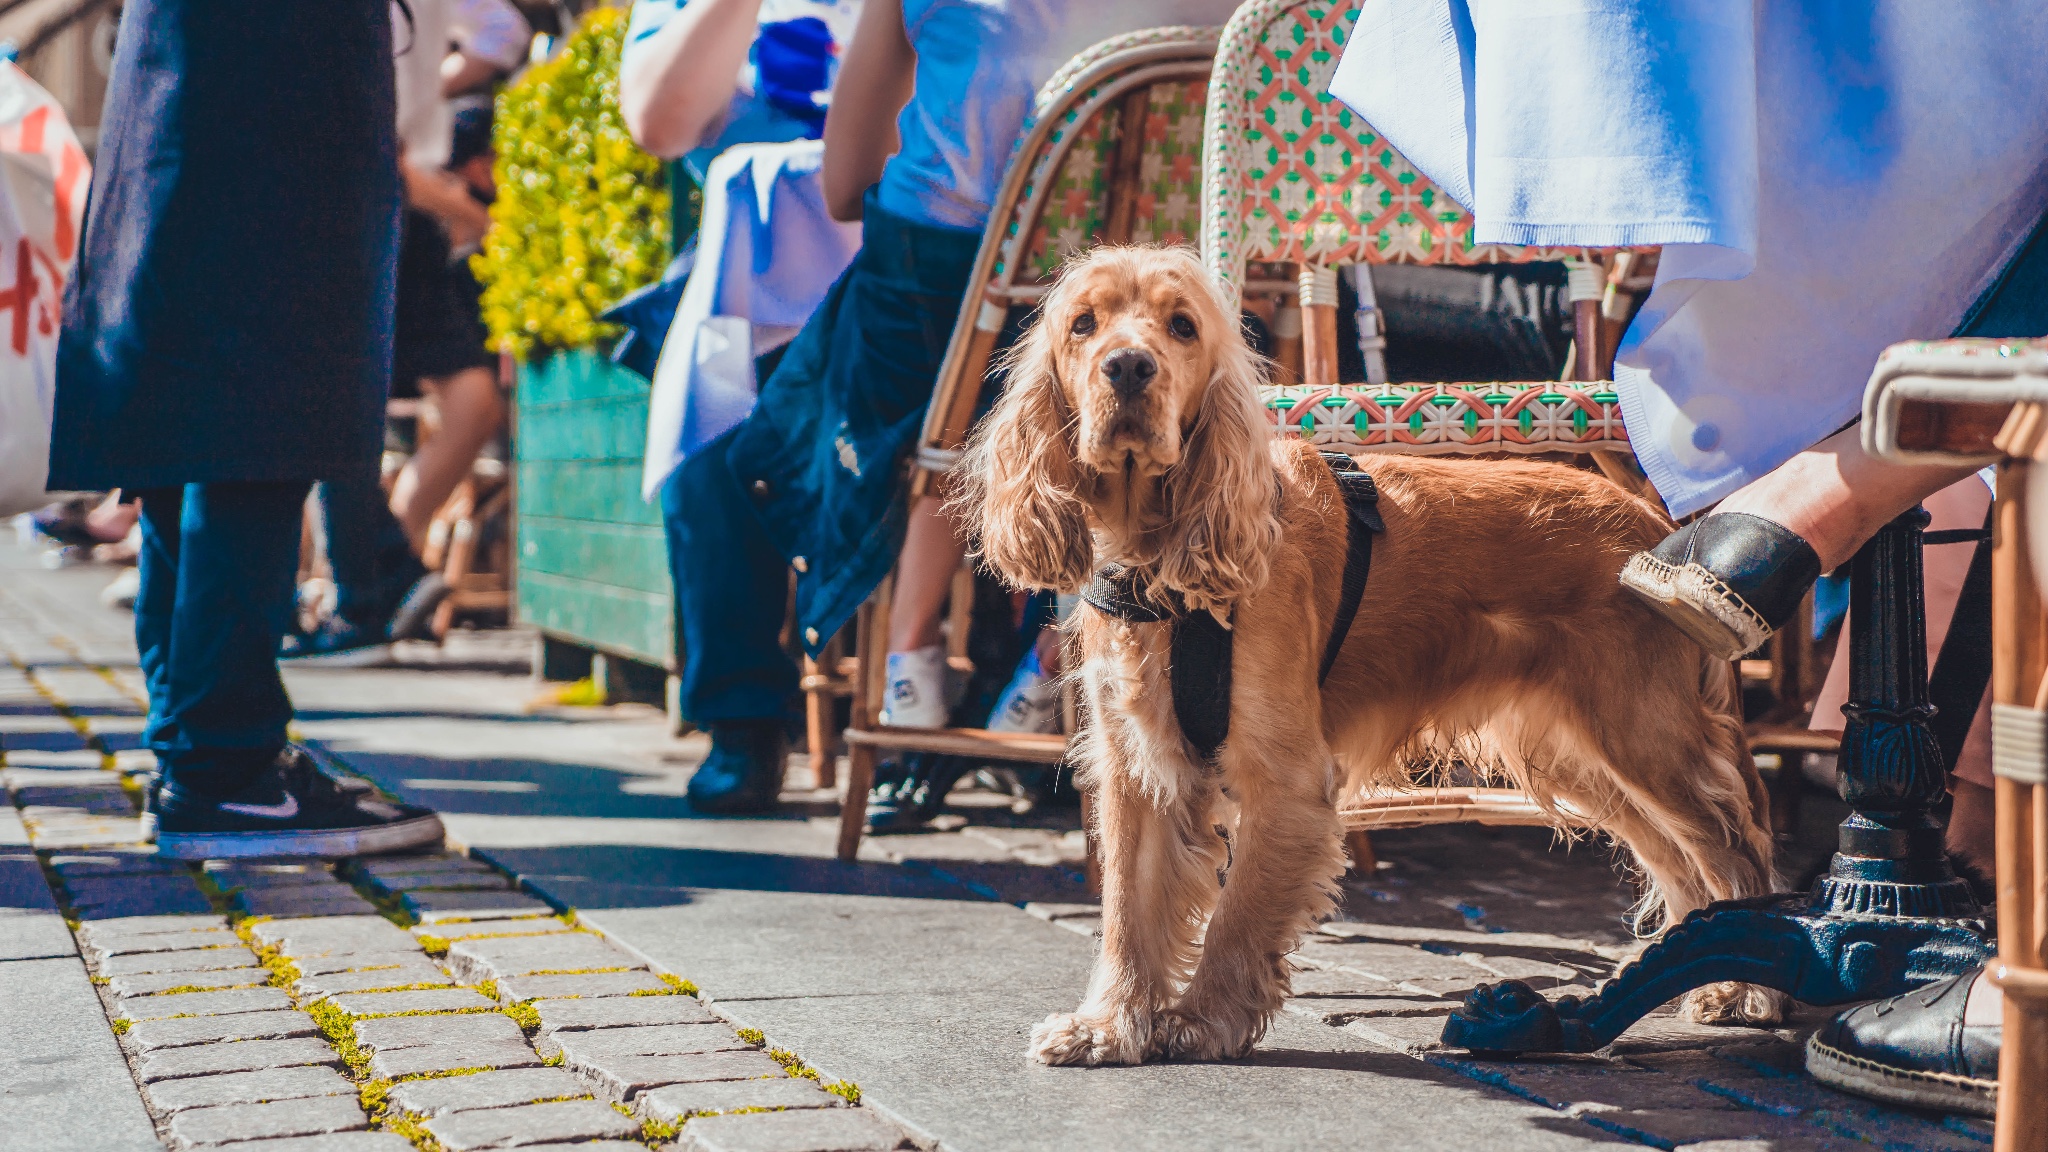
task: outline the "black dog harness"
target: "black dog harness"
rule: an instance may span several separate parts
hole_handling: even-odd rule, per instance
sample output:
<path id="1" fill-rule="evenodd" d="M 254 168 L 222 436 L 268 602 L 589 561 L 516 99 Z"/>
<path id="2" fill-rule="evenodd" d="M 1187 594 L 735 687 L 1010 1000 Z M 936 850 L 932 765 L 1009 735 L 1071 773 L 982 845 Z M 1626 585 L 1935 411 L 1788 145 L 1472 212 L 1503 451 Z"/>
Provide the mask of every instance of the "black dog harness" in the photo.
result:
<path id="1" fill-rule="evenodd" d="M 1233 633 L 1207 611 L 1190 613 L 1175 595 L 1168 594 L 1168 603 L 1159 603 L 1138 586 L 1138 576 L 1130 569 L 1112 567 L 1099 571 L 1082 596 L 1095 609 L 1130 623 L 1172 623 L 1169 676 L 1176 717 L 1187 740 L 1200 753 L 1205 764 L 1213 764 L 1228 734 L 1231 701 Z M 1370 572 L 1373 535 L 1386 530 L 1377 509 L 1377 487 L 1347 454 L 1323 453 L 1342 494 L 1347 510 L 1347 550 L 1339 601 L 1319 667 L 1318 684 L 1328 677 L 1357 613 Z"/>

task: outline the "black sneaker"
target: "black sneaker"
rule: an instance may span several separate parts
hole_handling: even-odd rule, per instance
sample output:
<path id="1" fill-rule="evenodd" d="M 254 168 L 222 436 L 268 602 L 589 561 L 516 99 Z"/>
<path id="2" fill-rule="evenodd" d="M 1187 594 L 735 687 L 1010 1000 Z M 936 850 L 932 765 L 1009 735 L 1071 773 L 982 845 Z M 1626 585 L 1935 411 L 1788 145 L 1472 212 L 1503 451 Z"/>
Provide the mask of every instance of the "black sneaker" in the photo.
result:
<path id="1" fill-rule="evenodd" d="M 384 628 L 357 625 L 338 615 L 329 615 L 314 631 L 289 634 L 281 642 L 279 659 L 302 666 L 345 667 L 370 667 L 392 662 L 390 638 Z"/>
<path id="2" fill-rule="evenodd" d="M 432 811 L 386 800 L 372 789 L 349 788 L 327 776 L 301 747 L 287 746 L 271 769 L 238 792 L 225 798 L 208 799 L 160 788 L 150 804 L 158 856 L 179 859 L 219 859 L 283 856 L 334 858 L 398 852 L 441 843 L 444 827 Z"/>

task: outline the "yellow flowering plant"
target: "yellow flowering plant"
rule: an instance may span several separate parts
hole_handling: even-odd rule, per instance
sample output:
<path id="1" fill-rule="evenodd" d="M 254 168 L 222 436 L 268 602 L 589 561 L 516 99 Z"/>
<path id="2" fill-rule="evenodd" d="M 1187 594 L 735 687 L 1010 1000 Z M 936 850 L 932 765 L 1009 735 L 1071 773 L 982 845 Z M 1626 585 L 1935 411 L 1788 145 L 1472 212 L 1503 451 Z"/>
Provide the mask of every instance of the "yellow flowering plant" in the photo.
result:
<path id="1" fill-rule="evenodd" d="M 629 14 L 622 8 L 600 7 L 590 11 L 553 59 L 532 68 L 497 97 L 494 121 L 497 197 L 490 210 L 492 224 L 470 266 L 483 287 L 481 310 L 493 347 L 525 359 L 535 352 L 586 347 L 621 334 L 620 327 L 596 319 L 611 303 L 660 277 L 671 250 L 670 192 L 663 163 L 633 144 L 618 103 L 618 67 Z"/>

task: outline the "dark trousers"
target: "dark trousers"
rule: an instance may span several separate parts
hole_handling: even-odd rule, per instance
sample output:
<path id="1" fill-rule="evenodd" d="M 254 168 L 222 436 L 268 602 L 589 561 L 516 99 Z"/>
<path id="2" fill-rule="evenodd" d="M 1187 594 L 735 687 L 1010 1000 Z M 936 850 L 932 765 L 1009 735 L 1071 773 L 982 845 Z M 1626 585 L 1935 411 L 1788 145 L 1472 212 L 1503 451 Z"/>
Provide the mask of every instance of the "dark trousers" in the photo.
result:
<path id="1" fill-rule="evenodd" d="M 788 565 L 767 536 L 753 507 L 729 468 L 727 453 L 735 433 L 729 431 L 689 458 L 661 489 L 661 506 L 667 537 L 682 654 L 681 711 L 690 722 L 701 725 L 729 721 L 783 719 L 789 715 L 798 680 L 797 669 L 779 642 L 788 597 Z"/>
<path id="2" fill-rule="evenodd" d="M 356 626 L 376 628 L 386 624 L 411 586 L 426 573 L 390 508 L 386 496 L 376 478 L 366 475 L 354 479 L 322 481 L 318 486 L 327 538 L 327 553 L 337 594 L 336 613 Z"/>
<path id="3" fill-rule="evenodd" d="M 309 485 L 299 482 L 193 484 L 137 491 L 142 503 L 136 633 L 140 664 L 151 698 L 145 740 L 158 759 L 165 783 L 174 791 L 218 796 L 236 791 L 269 765 L 286 743 L 286 728 L 293 714 L 277 665 L 278 646 L 292 616 L 303 503 Z"/>

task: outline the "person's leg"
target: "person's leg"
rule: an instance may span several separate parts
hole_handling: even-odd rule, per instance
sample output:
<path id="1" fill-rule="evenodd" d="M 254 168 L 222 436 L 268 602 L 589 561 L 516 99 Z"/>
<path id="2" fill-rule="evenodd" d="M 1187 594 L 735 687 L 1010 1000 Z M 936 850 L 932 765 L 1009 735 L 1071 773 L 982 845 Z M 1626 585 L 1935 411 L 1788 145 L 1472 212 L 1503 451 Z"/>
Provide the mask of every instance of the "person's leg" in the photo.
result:
<path id="1" fill-rule="evenodd" d="M 404 530 L 385 503 L 384 492 L 373 476 L 321 481 L 319 492 L 328 538 L 328 554 L 336 589 L 336 613 L 352 623 L 381 631 L 406 591 L 425 574 Z"/>
<path id="2" fill-rule="evenodd" d="M 141 547 L 138 557 L 139 589 L 134 611 L 138 662 L 149 695 L 150 715 L 143 742 L 153 747 L 162 721 L 162 707 L 168 696 L 168 675 L 173 616 L 177 599 L 180 533 L 184 488 L 168 487 L 136 492 L 140 505 Z"/>
<path id="3" fill-rule="evenodd" d="M 787 601 L 788 567 L 767 536 L 726 463 L 732 433 L 725 434 L 688 459 L 662 487 L 661 505 L 667 535 L 682 660 L 680 707 L 685 718 L 711 732 L 714 751 L 690 782 L 691 803 L 704 811 L 751 811 L 772 806 L 780 789 L 786 753 L 783 730 L 798 683 L 798 671 L 779 642 Z"/>
<path id="4" fill-rule="evenodd" d="M 177 504 L 149 496 L 144 515 L 158 541 L 166 539 L 165 518 L 176 514 L 176 578 L 163 666 L 161 699 L 153 699 L 151 745 L 161 765 L 167 790 L 213 796 L 233 793 L 270 765 L 284 746 L 291 709 L 276 663 L 278 641 L 290 625 L 305 483 L 190 484 Z M 155 601 L 163 593 L 153 574 L 145 579 L 145 596 Z"/>
<path id="5" fill-rule="evenodd" d="M 432 518 L 476 462 L 477 456 L 504 423 L 507 406 L 494 371 L 474 366 L 445 377 L 423 381 L 436 398 L 440 416 L 439 430 L 423 443 L 397 475 L 388 504 L 417 552 L 423 549 Z"/>
<path id="6" fill-rule="evenodd" d="M 1771 521 L 1799 535 L 1816 551 L 1822 571 L 1831 571 L 1849 560 L 1883 525 L 1940 490 L 1975 473 L 1976 466 L 1908 465 L 1874 459 L 1863 450 L 1859 426 L 1840 431 L 1728 497 L 1715 510 L 1715 514 L 1746 513 Z"/>
<path id="7" fill-rule="evenodd" d="M 939 727 L 947 722 L 946 662 L 941 630 L 943 610 L 965 547 L 951 520 L 941 511 L 941 497 L 929 494 L 915 503 L 909 511 L 905 542 L 900 552 L 891 604 L 883 722 L 892 726 Z"/>
<path id="8" fill-rule="evenodd" d="M 158 854 L 182 860 L 287 855 L 337 857 L 402 850 L 440 841 L 442 826 L 431 812 L 340 789 L 286 738 L 292 711 L 277 665 L 278 644 L 291 617 L 305 482 L 192 484 L 185 488 L 181 505 L 166 494 L 150 493 L 143 514 L 150 552 L 176 559 L 167 638 L 154 618 L 146 637 L 163 669 L 153 680 L 152 719 L 147 739 L 163 774 L 152 804 Z M 154 572 L 145 593 L 153 610 L 163 607 L 164 591 Z M 175 530 L 165 522 L 177 510 Z"/>

